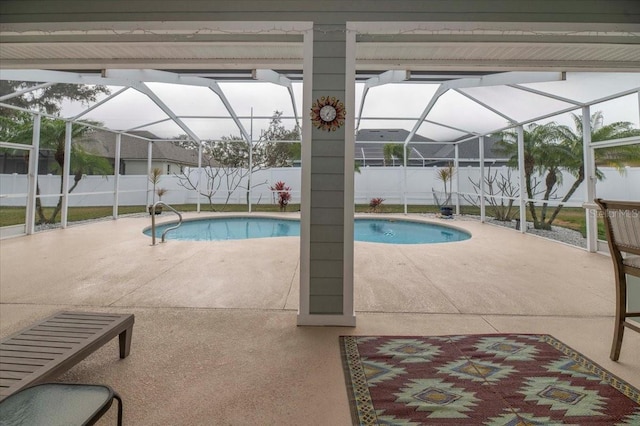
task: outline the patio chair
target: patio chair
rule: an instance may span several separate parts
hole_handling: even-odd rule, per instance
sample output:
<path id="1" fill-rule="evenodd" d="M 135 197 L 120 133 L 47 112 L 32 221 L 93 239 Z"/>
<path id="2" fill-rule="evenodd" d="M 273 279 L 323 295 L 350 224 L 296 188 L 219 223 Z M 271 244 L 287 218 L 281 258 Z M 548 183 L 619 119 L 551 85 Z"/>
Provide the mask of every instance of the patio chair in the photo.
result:
<path id="1" fill-rule="evenodd" d="M 613 262 L 616 285 L 616 309 L 614 335 L 610 357 L 614 361 L 618 360 L 620 353 L 625 327 L 640 333 L 640 323 L 636 323 L 626 320 L 633 317 L 640 317 L 640 312 L 628 312 L 627 297 L 627 283 L 626 274 L 640 278 L 640 202 L 618 201 L 612 201 L 597 199 L 595 201 L 602 210 L 608 244 Z"/>

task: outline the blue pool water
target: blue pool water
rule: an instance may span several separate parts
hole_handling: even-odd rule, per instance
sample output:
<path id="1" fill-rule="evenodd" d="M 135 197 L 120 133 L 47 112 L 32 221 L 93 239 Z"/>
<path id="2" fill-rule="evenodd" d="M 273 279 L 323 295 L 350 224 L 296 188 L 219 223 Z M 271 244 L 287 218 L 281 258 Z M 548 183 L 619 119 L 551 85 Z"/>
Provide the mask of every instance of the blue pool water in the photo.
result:
<path id="1" fill-rule="evenodd" d="M 192 220 L 185 221 L 178 229 L 171 231 L 166 235 L 166 239 L 198 241 L 213 241 L 258 238 L 300 236 L 299 220 L 295 220 L 255 217 L 233 217 L 231 218 L 215 218 Z M 401 220 L 356 218 L 354 228 L 354 239 L 357 241 L 398 244 L 424 244 L 450 242 L 466 240 L 472 236 L 468 233 L 451 227 L 429 223 Z M 155 235 L 159 238 L 167 227 L 173 226 L 175 222 L 157 226 Z M 151 236 L 151 230 L 148 228 L 143 231 L 145 235 Z"/>

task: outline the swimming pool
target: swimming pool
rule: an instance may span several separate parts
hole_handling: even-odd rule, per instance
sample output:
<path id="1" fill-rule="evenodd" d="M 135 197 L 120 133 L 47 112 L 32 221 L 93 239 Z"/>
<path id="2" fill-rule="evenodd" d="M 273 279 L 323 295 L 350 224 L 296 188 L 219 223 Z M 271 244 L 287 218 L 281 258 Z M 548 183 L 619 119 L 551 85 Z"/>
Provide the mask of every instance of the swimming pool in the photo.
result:
<path id="1" fill-rule="evenodd" d="M 300 236 L 300 230 L 299 221 L 294 219 L 269 218 L 261 217 L 226 217 L 189 220 L 184 221 L 180 228 L 168 232 L 165 239 L 197 241 L 214 241 L 259 238 Z M 453 227 L 430 223 L 405 220 L 356 218 L 354 226 L 354 237 L 355 241 L 398 244 L 426 244 L 461 241 L 469 239 L 472 234 Z M 156 236 L 160 237 L 166 228 L 176 224 L 172 222 L 156 226 Z M 151 228 L 147 228 L 143 231 L 146 236 L 151 236 Z"/>

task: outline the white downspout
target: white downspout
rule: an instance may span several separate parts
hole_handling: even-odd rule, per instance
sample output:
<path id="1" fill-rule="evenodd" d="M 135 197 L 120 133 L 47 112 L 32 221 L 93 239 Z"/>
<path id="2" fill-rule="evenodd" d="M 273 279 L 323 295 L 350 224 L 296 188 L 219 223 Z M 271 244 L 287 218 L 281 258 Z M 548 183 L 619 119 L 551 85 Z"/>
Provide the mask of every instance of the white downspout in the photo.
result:
<path id="1" fill-rule="evenodd" d="M 153 197 L 150 193 L 150 184 L 149 177 L 152 171 L 152 156 L 153 142 L 149 140 L 148 143 L 147 166 L 146 192 L 146 201 L 147 206 L 151 206 Z"/>
<path id="2" fill-rule="evenodd" d="M 480 200 L 480 217 L 481 223 L 485 223 L 486 219 L 485 191 L 485 184 L 484 175 L 485 171 L 484 164 L 484 136 L 480 136 L 479 141 L 480 175 L 480 191 L 481 195 Z"/>
<path id="3" fill-rule="evenodd" d="M 35 114 L 33 118 L 33 126 L 31 150 L 29 155 L 28 190 L 25 223 L 25 231 L 27 235 L 33 234 L 35 230 L 35 222 L 36 198 L 38 175 L 39 153 L 40 140 L 41 120 L 42 116 L 39 114 Z"/>
<path id="4" fill-rule="evenodd" d="M 114 194 L 113 215 L 113 219 L 118 219 L 119 196 L 120 174 L 121 147 L 121 140 L 122 134 L 117 132 L 116 137 L 115 155 L 114 164 Z"/>
<path id="5" fill-rule="evenodd" d="M 451 173 L 450 179 L 453 179 L 453 175 L 456 174 L 456 215 L 460 215 L 460 199 L 459 192 L 460 194 L 459 173 L 459 144 L 454 144 L 454 166 L 453 173 Z"/>
<path id="6" fill-rule="evenodd" d="M 519 202 L 520 206 L 520 233 L 526 233 L 527 224 L 526 219 L 526 197 L 525 172 L 524 168 L 525 164 L 524 147 L 524 130 L 522 125 L 516 127 L 518 142 L 518 162 L 519 174 L 520 196 Z"/>
<path id="7" fill-rule="evenodd" d="M 64 155 L 62 177 L 61 175 L 62 183 L 62 195 L 61 218 L 61 227 L 66 229 L 68 221 L 69 186 L 69 181 L 71 154 L 72 122 L 66 122 L 65 129 Z"/>
<path id="8" fill-rule="evenodd" d="M 591 146 L 591 119 L 589 106 L 583 106 L 582 111 L 583 143 L 583 155 L 585 182 L 585 203 L 593 203 L 595 196 L 596 177 L 595 172 L 595 165 L 594 150 Z M 596 217 L 591 212 L 589 208 L 585 209 L 587 238 L 587 251 L 592 252 L 597 252 L 597 226 Z"/>

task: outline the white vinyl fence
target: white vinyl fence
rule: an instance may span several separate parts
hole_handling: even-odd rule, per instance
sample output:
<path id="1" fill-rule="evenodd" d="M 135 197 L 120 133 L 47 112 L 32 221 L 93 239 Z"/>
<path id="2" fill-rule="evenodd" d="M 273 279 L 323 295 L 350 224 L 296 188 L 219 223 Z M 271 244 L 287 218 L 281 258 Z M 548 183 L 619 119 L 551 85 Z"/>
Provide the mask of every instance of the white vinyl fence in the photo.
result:
<path id="1" fill-rule="evenodd" d="M 444 190 L 442 182 L 436 179 L 437 168 L 407 168 L 405 182 L 405 170 L 401 167 L 362 167 L 360 173 L 355 173 L 355 204 L 367 204 L 371 198 L 382 197 L 386 204 L 402 204 L 405 190 L 407 203 L 411 205 L 434 205 L 433 190 L 440 192 Z M 281 180 L 291 188 L 291 203 L 300 203 L 301 179 L 299 168 L 274 168 L 253 173 L 251 197 L 252 204 L 277 204 L 277 197 L 269 188 Z M 597 182 L 597 196 L 604 198 L 626 200 L 640 200 L 640 168 L 628 167 L 622 175 L 615 168 L 600 168 L 606 179 Z M 112 206 L 114 201 L 115 181 L 113 176 L 85 176 L 70 195 L 69 206 Z M 133 205 L 146 205 L 151 202 L 151 192 L 146 175 L 125 175 L 120 177 L 118 204 L 122 206 Z M 0 175 L 0 206 L 25 206 L 27 194 L 27 175 Z M 186 189 L 180 185 L 181 177 L 164 175 L 157 186 L 168 190 L 162 199 L 169 204 L 194 204 L 198 201 L 196 191 Z M 213 203 L 224 203 L 229 195 L 229 204 L 243 204 L 247 203 L 246 178 L 235 189 L 227 190 L 227 181 L 223 178 L 213 197 Z M 39 178 L 40 197 L 44 206 L 54 206 L 58 200 L 60 189 L 60 176 L 42 174 Z M 456 170 L 452 187 L 455 194 L 457 178 L 461 193 L 474 194 L 474 189 L 469 179 L 479 182 L 479 167 L 465 167 Z M 561 198 L 575 180 L 569 173 L 565 173 L 563 183 L 557 195 Z M 571 199 L 568 205 L 580 206 L 584 197 L 584 182 Z M 507 176 L 508 167 L 499 167 L 490 171 Z M 517 189 L 518 172 L 511 170 L 512 185 Z M 197 181 L 197 170 L 192 170 L 193 181 Z M 209 202 L 204 196 L 199 199 L 203 205 Z M 468 204 L 462 197 L 461 204 Z"/>

